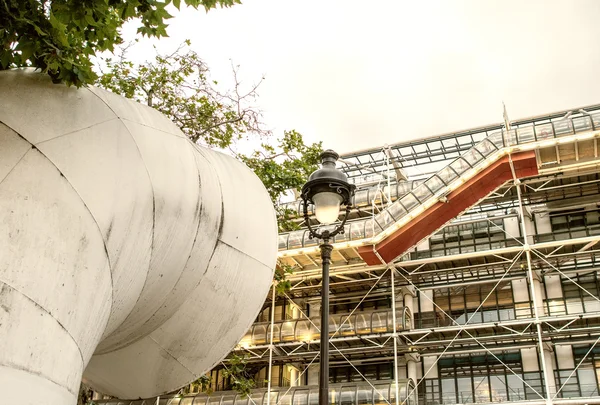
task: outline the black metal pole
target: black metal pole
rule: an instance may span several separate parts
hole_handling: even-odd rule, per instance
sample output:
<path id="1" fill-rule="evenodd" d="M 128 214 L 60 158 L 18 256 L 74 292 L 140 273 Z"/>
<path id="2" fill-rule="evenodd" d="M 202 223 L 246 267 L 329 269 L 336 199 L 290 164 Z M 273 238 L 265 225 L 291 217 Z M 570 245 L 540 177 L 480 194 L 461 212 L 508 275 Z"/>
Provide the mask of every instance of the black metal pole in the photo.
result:
<path id="1" fill-rule="evenodd" d="M 329 377 L 329 321 L 329 268 L 333 246 L 329 242 L 329 235 L 323 235 L 323 242 L 320 246 L 322 263 L 322 280 L 321 303 L 321 317 L 320 340 L 320 363 L 319 386 L 319 405 L 329 405 L 329 400 L 328 395 L 329 391 L 328 387 Z"/>

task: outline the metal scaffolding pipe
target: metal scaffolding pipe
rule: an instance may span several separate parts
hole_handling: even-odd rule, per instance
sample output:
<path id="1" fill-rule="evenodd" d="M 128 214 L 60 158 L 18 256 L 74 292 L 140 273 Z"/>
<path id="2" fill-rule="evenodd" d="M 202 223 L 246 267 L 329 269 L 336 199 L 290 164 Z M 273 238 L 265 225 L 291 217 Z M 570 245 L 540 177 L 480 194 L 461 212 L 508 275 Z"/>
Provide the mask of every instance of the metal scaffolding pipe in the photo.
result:
<path id="1" fill-rule="evenodd" d="M 394 371 L 395 393 L 395 399 L 396 405 L 399 405 L 399 397 L 398 374 L 398 338 L 397 327 L 396 308 L 396 304 L 395 283 L 394 276 L 396 269 L 392 267 L 389 270 L 391 274 L 391 278 L 392 292 L 391 296 L 392 298 L 392 312 L 393 334 L 392 332 L 394 351 Z"/>
<path id="2" fill-rule="evenodd" d="M 268 376 L 267 397 L 267 404 L 271 404 L 270 399 L 272 380 L 272 369 L 273 351 L 273 347 L 274 349 L 273 343 L 275 311 L 275 302 L 276 292 L 275 283 L 272 286 L 272 298 L 271 312 L 270 331 L 269 350 Z"/>
<path id="3" fill-rule="evenodd" d="M 517 193 L 520 215 L 522 236 L 525 243 L 524 248 L 527 262 L 529 283 L 531 298 L 538 338 L 539 361 L 543 370 L 546 399 L 545 403 L 548 405 L 552 405 L 553 401 L 550 390 L 550 377 L 544 351 L 544 344 L 542 336 L 542 329 L 539 317 L 539 310 L 537 304 L 537 298 L 535 289 L 533 267 L 531 261 L 531 252 L 528 240 L 528 236 L 525 224 L 525 212 L 523 208 L 521 191 L 520 188 L 520 180 L 516 178 L 512 161 L 509 153 L 509 159 Z"/>

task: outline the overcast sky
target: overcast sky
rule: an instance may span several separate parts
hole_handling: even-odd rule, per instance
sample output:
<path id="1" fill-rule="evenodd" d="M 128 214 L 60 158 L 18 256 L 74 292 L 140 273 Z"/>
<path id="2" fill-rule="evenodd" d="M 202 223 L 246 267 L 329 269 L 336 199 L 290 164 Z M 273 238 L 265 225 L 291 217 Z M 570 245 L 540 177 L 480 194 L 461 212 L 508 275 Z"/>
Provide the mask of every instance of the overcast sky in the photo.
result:
<path id="1" fill-rule="evenodd" d="M 260 89 L 260 106 L 266 113 L 266 122 L 279 134 L 285 129 L 297 129 L 309 141 L 324 140 L 324 147 L 343 152 L 374 147 L 502 121 L 502 100 L 512 119 L 600 102 L 600 0 L 493 1 L 442 1 L 266 0 L 243 0 L 243 4 L 228 9 L 205 12 L 186 9 L 170 20 L 169 39 L 159 41 L 159 49 L 168 52 L 188 37 L 218 78 L 229 75 L 229 59 L 240 65 L 244 79 L 249 83 L 265 75 L 266 80 Z"/>

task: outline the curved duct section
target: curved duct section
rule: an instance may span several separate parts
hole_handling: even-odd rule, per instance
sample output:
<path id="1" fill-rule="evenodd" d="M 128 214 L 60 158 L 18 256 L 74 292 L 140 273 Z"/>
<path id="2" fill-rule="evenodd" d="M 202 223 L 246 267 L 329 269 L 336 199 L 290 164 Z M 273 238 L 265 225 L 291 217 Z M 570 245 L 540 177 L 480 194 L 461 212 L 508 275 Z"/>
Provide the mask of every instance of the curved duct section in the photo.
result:
<path id="1" fill-rule="evenodd" d="M 154 110 L 98 88 L 77 89 L 51 83 L 48 77 L 27 69 L 0 72 L 0 275 L 0 403 L 34 404 L 41 398 L 49 405 L 75 404 L 81 378 L 100 392 L 123 398 L 152 397 L 178 388 L 192 381 L 216 364 L 239 342 L 259 312 L 271 284 L 276 257 L 277 226 L 273 207 L 261 181 L 248 169 L 231 157 L 193 145 L 170 120 Z M 30 399 L 24 393 L 35 387 L 36 395 Z"/>

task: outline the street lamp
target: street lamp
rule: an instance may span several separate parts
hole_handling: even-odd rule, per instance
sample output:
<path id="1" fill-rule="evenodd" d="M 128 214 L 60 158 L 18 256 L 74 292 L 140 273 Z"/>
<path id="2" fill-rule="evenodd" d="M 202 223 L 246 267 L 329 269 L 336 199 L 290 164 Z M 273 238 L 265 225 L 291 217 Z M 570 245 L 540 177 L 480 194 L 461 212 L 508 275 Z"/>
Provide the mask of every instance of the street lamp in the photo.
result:
<path id="1" fill-rule="evenodd" d="M 311 174 L 307 182 L 302 188 L 301 196 L 303 201 L 304 217 L 311 238 L 317 238 L 322 240 L 320 247 L 322 263 L 321 319 L 320 346 L 319 404 L 320 405 L 328 405 L 329 359 L 329 321 L 329 268 L 333 246 L 328 242 L 339 233 L 344 233 L 344 226 L 350 210 L 352 197 L 354 193 L 355 186 L 348 183 L 346 175 L 336 168 L 335 164 L 340 156 L 332 150 L 326 150 L 320 155 L 322 167 Z M 318 232 L 311 227 L 308 215 L 308 203 L 313 203 L 315 216 L 319 223 L 325 225 L 331 224 L 338 220 L 341 206 L 346 205 L 346 212 L 341 223 L 332 230 L 325 230 Z"/>

